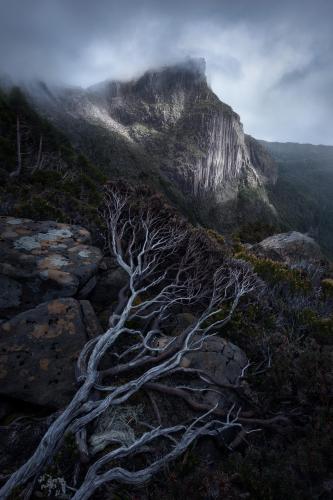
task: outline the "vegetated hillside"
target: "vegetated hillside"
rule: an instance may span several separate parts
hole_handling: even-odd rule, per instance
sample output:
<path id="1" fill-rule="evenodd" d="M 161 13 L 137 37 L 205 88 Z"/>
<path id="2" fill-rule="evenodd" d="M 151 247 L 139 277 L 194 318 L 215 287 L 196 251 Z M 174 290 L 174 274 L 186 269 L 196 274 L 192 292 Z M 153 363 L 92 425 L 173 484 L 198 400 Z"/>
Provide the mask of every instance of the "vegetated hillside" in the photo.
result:
<path id="1" fill-rule="evenodd" d="M 320 244 L 324 252 L 329 256 L 333 257 L 333 146 L 317 146 L 309 144 L 281 143 L 273 143 L 261 141 L 277 162 L 278 166 L 278 178 L 276 184 L 270 187 L 270 197 L 278 211 L 282 224 L 289 229 L 297 229 L 303 232 L 309 232 Z"/>
<path id="2" fill-rule="evenodd" d="M 213 93 L 206 80 L 204 61 L 191 59 L 180 64 L 148 71 L 138 79 L 126 82 L 108 81 L 85 89 L 77 88 L 49 88 L 42 84 L 29 89 L 31 97 L 42 112 L 56 123 L 90 159 L 103 167 L 108 176 L 122 176 L 132 180 L 138 179 L 165 193 L 169 199 L 194 220 L 222 231 L 232 231 L 236 225 L 256 221 L 259 217 L 269 223 L 276 221 L 276 214 L 267 197 L 266 185 L 275 181 L 275 166 L 272 161 L 268 165 L 256 160 L 264 157 L 254 151 L 261 146 L 254 140 L 246 141 L 239 115 Z"/>
<path id="3" fill-rule="evenodd" d="M 311 261 L 303 268 L 303 252 L 292 265 L 239 244 L 232 245 L 212 230 L 187 226 L 159 195 L 140 186 L 129 188 L 126 183 L 113 183 L 117 193 L 128 195 L 126 213 L 131 223 L 121 225 L 120 234 L 141 219 L 134 215 L 142 210 L 159 217 L 158 230 L 185 225 L 191 238 L 184 240 L 177 251 L 167 246 L 167 271 L 173 272 L 188 251 L 191 258 L 192 241 L 198 241 L 199 266 L 195 274 L 199 291 L 215 279 L 215 267 L 209 267 L 212 259 L 219 268 L 225 262 L 225 271 L 245 269 L 258 286 L 247 296 L 241 297 L 237 308 L 227 324 L 222 321 L 232 305 L 232 299 L 222 295 L 209 349 L 193 352 L 194 363 L 188 366 L 210 372 L 214 384 L 202 378 L 200 388 L 190 377 L 161 379 L 164 391 L 183 386 L 183 391 L 173 396 L 154 390 L 150 400 L 144 389 L 124 405 L 117 405 L 118 415 L 125 417 L 126 429 L 137 436 L 148 429 L 141 424 L 146 418 L 149 427 L 189 422 L 208 409 L 216 411 L 216 418 L 242 418 L 241 433 L 219 436 L 216 442 L 201 440 L 166 469 L 162 469 L 145 489 L 111 483 L 91 498 L 105 498 L 110 492 L 120 498 L 330 499 L 332 493 L 332 419 L 333 276 L 329 273 L 327 263 L 321 268 L 321 259 L 314 265 Z M 6 229 L 0 238 L 0 249 L 4 264 L 1 268 L 2 400 L 6 403 L 0 413 L 1 484 L 32 454 L 50 422 L 58 402 L 60 409 L 64 401 L 55 397 L 63 388 L 66 398 L 70 397 L 67 390 L 75 385 L 75 359 L 89 337 L 109 329 L 111 316 L 118 316 L 118 304 L 123 307 L 127 273 L 121 273 L 110 252 L 99 265 L 103 250 L 88 245 L 89 235 L 83 228 L 60 226 L 54 223 L 33 223 L 12 217 L 29 217 L 79 223 L 93 230 L 98 223 L 98 208 L 102 202 L 102 186 L 105 178 L 82 154 L 78 154 L 65 136 L 36 113 L 17 89 L 0 96 L 1 223 Z M 79 453 L 75 437 L 68 433 L 41 479 L 27 486 L 35 488 L 36 498 L 44 498 L 48 488 L 57 487 L 57 480 L 66 485 L 71 496 L 93 461 L 111 450 L 108 446 L 95 455 L 89 438 L 89 463 Z M 182 300 L 170 315 L 164 315 L 161 337 L 178 338 L 201 318 L 201 303 L 188 304 Z M 122 464 L 130 469 L 144 467 L 164 451 L 164 443 L 148 449 L 147 458 L 130 456 Z M 264 151 L 247 138 L 252 166 L 265 161 Z M 235 371 L 235 354 L 252 362 L 244 371 Z M 131 253 L 132 238 L 126 233 L 122 241 L 127 259 Z M 131 337 L 119 346 L 131 355 L 136 356 Z M 141 332 L 150 327 L 150 321 L 127 322 Z M 228 370 L 234 371 L 235 385 L 218 378 Z M 144 307 L 145 298 L 160 290 L 152 290 L 134 302 L 133 308 Z M 123 384 L 128 379 L 110 374 L 109 384 Z M 109 427 L 89 427 L 90 438 Z M 139 225 L 135 234 L 144 241 L 145 228 Z M 219 397 L 220 406 L 215 409 L 209 396 Z M 251 194 L 243 191 L 244 210 Z M 110 367 L 117 367 L 117 348 Z M 55 335 L 62 349 L 53 349 Z M 140 419 L 126 412 L 137 409 Z M 26 246 L 32 239 L 39 248 Z M 47 240 L 46 233 L 60 239 Z M 131 181 L 145 180 L 135 175 Z M 67 265 L 72 273 L 61 271 Z M 211 327 L 209 317 L 203 326 Z M 248 234 L 253 233 L 253 226 L 248 226 Z"/>
<path id="4" fill-rule="evenodd" d="M 61 222 L 83 223 L 90 226 L 96 225 L 97 216 L 96 209 L 101 200 L 101 187 L 106 178 L 97 167 L 87 160 L 85 156 L 76 152 L 67 138 L 45 119 L 41 118 L 29 104 L 20 89 L 14 88 L 8 92 L 0 91 L 0 213 L 20 217 L 29 217 L 43 219 L 55 219 Z"/>
<path id="5" fill-rule="evenodd" d="M 120 466 L 128 470 L 124 481 L 135 470 L 144 469 L 178 445 L 183 427 L 173 440 L 155 439 L 153 445 L 132 453 L 129 444 L 152 428 L 169 427 L 180 423 L 186 426 L 210 410 L 205 420 L 197 422 L 195 429 L 210 422 L 214 431 L 208 440 L 203 436 L 180 456 L 157 471 L 148 485 L 140 487 L 111 480 L 92 494 L 91 499 L 124 498 L 178 500 L 189 497 L 198 500 L 209 498 L 272 500 L 310 500 L 331 498 L 332 471 L 333 417 L 331 401 L 333 326 L 333 281 L 320 262 L 312 251 L 307 267 L 290 266 L 286 261 L 274 260 L 262 250 L 237 245 L 231 248 L 216 232 L 192 227 L 150 192 L 110 182 L 110 190 L 118 196 L 126 195 L 125 212 L 116 222 L 126 263 L 131 262 L 132 250 L 140 254 L 146 240 L 143 214 L 148 214 L 156 237 L 167 245 L 159 271 L 168 278 L 158 283 L 154 270 L 154 288 L 150 288 L 129 307 L 129 276 L 115 264 L 111 249 L 100 264 L 101 251 L 86 245 L 82 260 L 74 248 L 82 249 L 82 233 L 88 238 L 88 232 L 76 227 L 55 227 L 59 240 L 48 241 L 42 255 L 25 245 L 24 233 L 36 238 L 56 231 L 53 223 L 37 224 L 5 218 L 0 222 L 11 229 L 0 242 L 0 249 L 10 262 L 10 272 L 20 270 L 22 255 L 30 272 L 9 277 L 25 287 L 36 287 L 36 266 L 40 273 L 40 259 L 44 263 L 40 277 L 44 278 L 48 265 L 50 276 L 58 278 L 65 259 L 71 262 L 70 272 L 81 276 L 77 286 L 81 288 L 88 271 L 95 284 L 81 302 L 76 286 L 69 292 L 67 280 L 56 288 L 57 297 L 49 298 L 54 280 L 45 281 L 29 299 L 31 309 L 26 311 L 27 303 L 15 304 L 14 317 L 9 308 L 0 329 L 2 372 L 1 397 L 5 402 L 0 424 L 0 467 L 3 473 L 0 485 L 31 456 L 49 425 L 58 419 L 62 409 L 85 382 L 75 383 L 82 372 L 74 370 L 77 354 L 87 341 L 103 331 L 113 335 L 113 321 L 122 317 L 117 306 L 124 308 L 131 317 L 123 331 L 108 347 L 110 355 L 100 369 L 101 380 L 90 402 L 94 405 L 109 398 L 112 390 L 137 379 L 174 355 L 174 345 L 184 348 L 184 332 L 188 335 L 199 325 L 208 334 L 201 347 L 194 336 L 193 351 L 185 355 L 179 371 L 166 372 L 149 386 L 133 383 L 135 391 L 129 399 L 119 400 L 105 412 L 98 413 L 87 429 L 87 452 L 84 456 L 70 428 L 60 446 L 50 448 L 54 456 L 32 484 L 34 498 L 56 497 L 56 492 L 62 484 L 71 499 L 82 483 L 91 465 L 102 459 L 103 471 Z M 161 321 L 155 335 L 167 352 L 149 354 L 147 347 L 138 353 L 138 343 L 144 335 L 152 336 L 151 322 L 136 317 L 156 295 L 158 300 L 150 305 L 149 314 Z M 161 290 L 170 288 L 174 275 L 183 300 L 161 311 Z M 126 448 L 124 458 L 109 461 L 107 457 L 120 444 Z M 87 335 L 87 324 L 78 320 L 90 304 L 88 311 L 94 326 Z M 225 422 L 229 417 L 237 426 L 221 433 L 215 421 Z M 180 280 L 184 280 L 186 293 L 201 293 L 198 301 L 184 301 L 184 289 Z M 233 296 L 247 284 L 255 284 L 236 304 Z M 161 245 L 149 239 L 158 250 L 146 259 L 154 264 L 160 257 Z M 176 246 L 172 237 L 176 228 L 187 234 Z M 218 293 L 214 283 L 222 264 L 223 277 Z M 193 263 L 196 288 L 186 271 Z M 54 244 L 61 248 L 56 260 L 53 253 Z M 217 310 L 212 317 L 212 290 Z M 24 491 L 25 484 L 15 489 L 15 496 Z M 97 392 L 104 382 L 111 390 Z M 68 418 L 76 419 L 77 412 L 67 412 Z M 172 302 L 175 297 L 168 292 L 165 300 Z M 110 212 L 113 217 L 118 205 L 112 204 Z M 3 302 L 14 296 L 14 286 Z M 235 304 L 230 321 L 224 322 Z M 202 315 L 208 306 L 209 317 Z M 91 405 L 82 405 L 82 412 Z"/>

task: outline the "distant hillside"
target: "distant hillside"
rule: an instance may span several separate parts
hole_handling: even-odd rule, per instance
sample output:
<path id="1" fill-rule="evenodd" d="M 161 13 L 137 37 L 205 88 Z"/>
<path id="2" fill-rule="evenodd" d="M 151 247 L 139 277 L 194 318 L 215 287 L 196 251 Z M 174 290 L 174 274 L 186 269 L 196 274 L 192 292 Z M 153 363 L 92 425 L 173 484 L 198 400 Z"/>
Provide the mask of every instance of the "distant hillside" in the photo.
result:
<path id="1" fill-rule="evenodd" d="M 263 146 L 269 151 L 278 164 L 278 178 L 276 184 L 269 188 L 271 200 L 274 204 L 285 227 L 289 229 L 297 229 L 303 232 L 309 232 L 321 245 L 326 254 L 333 258 L 333 146 L 287 143 L 270 142 L 260 141 Z"/>

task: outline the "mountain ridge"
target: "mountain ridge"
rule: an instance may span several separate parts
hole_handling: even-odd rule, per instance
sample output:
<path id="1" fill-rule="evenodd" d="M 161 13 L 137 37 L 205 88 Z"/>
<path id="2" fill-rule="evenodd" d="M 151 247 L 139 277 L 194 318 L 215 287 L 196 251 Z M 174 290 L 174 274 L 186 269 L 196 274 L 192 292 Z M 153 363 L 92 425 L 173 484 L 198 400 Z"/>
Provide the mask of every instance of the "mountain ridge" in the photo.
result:
<path id="1" fill-rule="evenodd" d="M 274 162 L 269 162 L 268 169 L 258 158 L 264 159 L 262 148 L 257 141 L 246 139 L 239 115 L 217 97 L 208 85 L 205 73 L 205 62 L 201 59 L 189 59 L 183 63 L 147 71 L 139 78 L 126 82 L 108 80 L 84 89 L 63 89 L 56 92 L 44 88 L 44 92 L 34 92 L 30 94 L 38 108 L 62 128 L 90 159 L 102 164 L 108 174 L 126 175 L 128 168 L 132 177 L 161 177 L 161 184 L 171 184 L 184 205 L 198 204 L 199 219 L 219 230 L 225 230 L 235 224 L 238 218 L 245 217 L 240 205 L 242 193 L 247 192 L 248 202 L 253 201 L 254 216 L 259 207 L 269 221 L 275 219 L 275 211 L 267 196 L 265 184 L 275 183 Z M 124 147 L 132 151 L 132 159 L 123 166 Z M 115 154 L 115 142 L 120 152 Z M 248 146 L 251 142 L 251 156 Z M 256 158 L 256 166 L 251 162 Z"/>

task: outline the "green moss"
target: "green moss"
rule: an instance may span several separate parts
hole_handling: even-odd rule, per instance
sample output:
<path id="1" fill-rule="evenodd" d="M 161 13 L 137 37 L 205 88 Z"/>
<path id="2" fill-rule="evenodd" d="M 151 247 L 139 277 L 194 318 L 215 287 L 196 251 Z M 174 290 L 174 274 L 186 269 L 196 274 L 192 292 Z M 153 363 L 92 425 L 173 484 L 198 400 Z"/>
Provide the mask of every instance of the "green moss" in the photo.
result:
<path id="1" fill-rule="evenodd" d="M 261 258 L 249 253 L 243 249 L 242 251 L 235 254 L 235 257 L 241 259 L 245 260 L 251 263 L 256 273 L 264 280 L 272 285 L 280 283 L 283 283 L 287 285 L 293 290 L 301 290 L 308 291 L 312 289 L 311 282 L 303 272 L 299 270 L 290 268 L 286 265 L 282 263 L 274 261 L 268 258 Z"/>
<path id="2" fill-rule="evenodd" d="M 322 280 L 321 284 L 324 294 L 329 297 L 333 297 L 333 279 L 331 278 L 327 278 L 323 280 Z"/>
<path id="3" fill-rule="evenodd" d="M 43 186 L 41 187 L 53 186 L 58 183 L 62 180 L 61 174 L 56 171 L 52 170 L 41 170 L 32 174 L 29 179 L 32 184 L 40 184 Z"/>
<path id="4" fill-rule="evenodd" d="M 311 324 L 312 330 L 312 335 L 316 340 L 319 344 L 328 345 L 333 345 L 333 316 L 330 317 L 318 318 L 312 320 Z"/>
<path id="5" fill-rule="evenodd" d="M 263 222 L 254 222 L 252 223 L 242 224 L 238 232 L 238 236 L 242 242 L 254 243 L 259 242 L 268 237 L 272 235 L 280 232 L 280 228 L 276 225 L 271 224 Z"/>
<path id="6" fill-rule="evenodd" d="M 62 222 L 66 222 L 66 216 L 63 211 L 53 205 L 48 201 L 38 196 L 32 196 L 28 202 L 23 202 L 16 205 L 15 210 L 15 215 L 19 217 L 24 217 L 40 219 L 53 219 Z"/>
<path id="7" fill-rule="evenodd" d="M 97 210 L 102 201 L 101 188 L 106 179 L 98 167 L 89 162 L 86 157 L 76 152 L 66 137 L 51 124 L 32 109 L 19 88 L 15 88 L 7 93 L 0 91 L 0 161 L 1 165 L 0 180 L 0 190 L 2 206 L 6 207 L 6 212 L 15 214 L 22 217 L 28 217 L 36 219 L 53 219 L 63 222 L 74 222 L 89 226 L 98 224 L 98 217 Z M 20 176 L 15 178 L 8 176 L 16 167 L 16 138 L 17 116 L 25 132 L 22 136 L 22 170 Z M 36 160 L 38 156 L 41 138 L 42 140 L 42 162 L 39 169 L 34 172 Z"/>
<path id="8" fill-rule="evenodd" d="M 225 244 L 225 240 L 223 236 L 219 233 L 213 229 L 207 229 L 207 233 L 209 237 L 210 238 L 219 245 L 222 246 L 226 245 Z"/>

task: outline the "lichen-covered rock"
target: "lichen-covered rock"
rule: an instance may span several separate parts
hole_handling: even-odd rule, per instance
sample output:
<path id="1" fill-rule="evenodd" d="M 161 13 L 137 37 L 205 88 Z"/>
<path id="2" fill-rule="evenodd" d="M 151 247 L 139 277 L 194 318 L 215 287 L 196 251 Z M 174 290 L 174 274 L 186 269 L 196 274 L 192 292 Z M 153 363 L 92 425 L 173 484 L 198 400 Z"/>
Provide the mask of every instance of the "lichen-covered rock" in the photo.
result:
<path id="1" fill-rule="evenodd" d="M 76 226 L 47 221 L 38 222 L 27 219 L 19 219 L 11 217 L 0 217 L 0 317 L 9 317 L 17 312 L 25 310 L 41 302 L 60 297 L 67 297 L 74 296 L 95 274 L 102 257 L 101 250 L 91 245 L 90 233 L 86 229 Z"/>
<path id="2" fill-rule="evenodd" d="M 210 374 L 222 384 L 235 384 L 240 376 L 243 368 L 247 363 L 247 358 L 245 354 L 241 349 L 231 342 L 219 337 L 212 337 L 205 340 L 201 349 L 185 355 L 183 359 L 183 363 L 186 363 L 189 367 L 203 370 Z"/>
<path id="3" fill-rule="evenodd" d="M 237 346 L 231 342 L 221 337 L 216 336 L 207 338 L 200 349 L 186 354 L 182 359 L 181 366 L 185 368 L 189 368 L 197 370 L 202 370 L 213 378 L 213 380 L 226 385 L 237 384 L 244 368 L 248 361 L 245 353 Z M 203 389 L 209 387 L 212 391 L 193 393 L 193 398 L 213 406 L 218 403 L 224 405 L 235 399 L 235 393 L 227 389 L 219 387 L 199 379 L 194 379 L 188 382 L 190 387 Z M 173 338 L 165 336 L 160 339 L 158 343 L 159 347 L 164 345 Z"/>
<path id="4" fill-rule="evenodd" d="M 326 263 L 326 260 L 322 253 L 320 248 L 313 238 L 299 232 L 291 231 L 292 232 L 277 234 L 272 236 L 251 247 L 250 251 L 261 257 L 268 258 L 283 262 L 289 265 L 301 265 L 302 263 L 308 263 L 316 265 L 322 265 Z"/>
<path id="5" fill-rule="evenodd" d="M 101 328 L 92 308 L 89 302 L 85 301 L 80 302 L 72 298 L 62 298 L 41 304 L 35 308 L 21 313 L 0 325 L 0 393 L 15 398 L 43 406 L 61 408 L 68 402 L 75 390 L 75 365 L 78 355 L 85 344 L 92 336 L 101 333 Z"/>
<path id="6" fill-rule="evenodd" d="M 216 380 L 222 384 L 237 384 L 239 378 L 248 361 L 244 352 L 236 345 L 220 337 L 211 337 L 206 340 L 200 350 L 188 353 L 183 359 L 182 364 L 187 367 L 202 370 L 204 370 Z M 221 393 L 220 395 L 215 392 L 206 392 L 201 395 L 205 403 L 213 405 L 217 403 L 222 404 L 234 399 L 235 394 L 228 391 L 217 386 L 213 388 Z M 193 384 L 197 387 L 207 387 L 206 383 L 198 381 Z"/>

